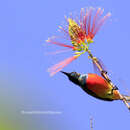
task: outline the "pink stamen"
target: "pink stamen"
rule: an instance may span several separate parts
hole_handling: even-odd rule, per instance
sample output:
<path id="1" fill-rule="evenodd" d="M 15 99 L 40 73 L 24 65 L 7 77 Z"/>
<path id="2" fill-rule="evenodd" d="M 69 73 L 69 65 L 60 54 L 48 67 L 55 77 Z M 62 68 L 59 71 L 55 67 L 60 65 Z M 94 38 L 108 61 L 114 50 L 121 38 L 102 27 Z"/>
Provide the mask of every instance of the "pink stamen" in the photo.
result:
<path id="1" fill-rule="evenodd" d="M 61 46 L 66 47 L 73 49 L 75 47 L 68 45 L 58 42 L 54 41 L 50 39 L 48 40 L 47 41 L 47 42 Z"/>
<path id="2" fill-rule="evenodd" d="M 104 23 L 107 18 L 110 17 L 111 14 L 109 13 L 101 19 L 98 24 L 96 28 L 95 29 L 94 34 L 93 32 L 94 35 L 98 32 L 100 28 Z"/>
<path id="3" fill-rule="evenodd" d="M 54 71 L 50 72 L 50 76 L 53 76 L 54 75 L 61 70 L 67 65 L 65 64 L 64 63 L 61 67 Z"/>
<path id="4" fill-rule="evenodd" d="M 69 36 L 69 35 L 68 31 L 63 28 L 64 27 L 59 26 L 60 30 L 62 31 Z"/>
<path id="5" fill-rule="evenodd" d="M 83 9 L 81 9 L 80 18 L 80 27 L 82 30 L 82 21 L 83 13 Z"/>
<path id="6" fill-rule="evenodd" d="M 64 49 L 53 52 L 45 53 L 48 55 L 53 55 L 66 52 L 71 51 L 70 48 L 66 48 L 68 49 Z"/>
<path id="7" fill-rule="evenodd" d="M 86 15 L 84 17 L 84 21 L 83 25 L 84 23 L 84 29 L 86 35 L 87 26 L 86 28 L 88 16 L 87 9 L 86 10 Z"/>
<path id="8" fill-rule="evenodd" d="M 74 58 L 75 58 L 75 56 L 71 56 L 73 57 L 70 57 L 56 64 L 47 70 L 49 71 L 53 71 L 57 69 L 61 66 Z"/>
<path id="9" fill-rule="evenodd" d="M 91 21 L 92 13 L 92 9 L 90 7 L 89 14 L 88 18 L 89 17 L 88 19 L 88 23 L 87 28 L 88 26 L 88 31 L 87 35 L 89 35 L 91 31 L 90 32 L 91 26 Z"/>
<path id="10" fill-rule="evenodd" d="M 85 9 L 83 9 L 83 13 L 82 20 L 82 30 L 84 30 L 84 22 L 85 14 L 85 12 L 86 14 Z"/>
<path id="11" fill-rule="evenodd" d="M 60 67 L 60 66 L 64 64 L 64 63 L 67 59 L 64 60 L 56 64 L 47 70 L 50 71 L 48 72 L 54 71 Z"/>
<path id="12" fill-rule="evenodd" d="M 93 22 L 91 32 L 92 34 L 95 28 L 96 21 L 101 10 L 101 8 L 98 8 L 98 9 L 95 16 L 94 15 Z"/>
<path id="13" fill-rule="evenodd" d="M 98 25 L 98 23 L 100 20 L 99 19 L 102 14 L 103 14 L 104 10 L 103 8 L 102 11 L 101 9 L 97 17 L 95 22 L 95 26 L 93 32 L 92 31 L 93 34 L 93 38 L 96 34 L 97 33 L 94 34 L 95 31 Z"/>
<path id="14" fill-rule="evenodd" d="M 59 63 L 53 66 L 49 69 L 49 71 L 51 75 L 52 76 L 61 70 L 66 66 L 72 62 L 74 60 L 78 58 L 75 56 L 71 56 L 73 57 L 68 58 L 63 61 L 62 61 Z"/>

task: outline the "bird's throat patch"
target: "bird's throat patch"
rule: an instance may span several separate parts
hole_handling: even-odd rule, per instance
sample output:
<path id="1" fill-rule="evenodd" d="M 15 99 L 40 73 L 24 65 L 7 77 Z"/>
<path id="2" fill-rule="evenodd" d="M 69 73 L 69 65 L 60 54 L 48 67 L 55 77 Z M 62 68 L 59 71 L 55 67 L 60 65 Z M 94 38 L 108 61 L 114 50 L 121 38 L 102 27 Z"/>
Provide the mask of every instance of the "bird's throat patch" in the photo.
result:
<path id="1" fill-rule="evenodd" d="M 79 81 L 81 85 L 82 86 L 86 86 L 86 79 L 88 78 L 88 74 L 82 74 L 81 76 L 80 74 Z"/>

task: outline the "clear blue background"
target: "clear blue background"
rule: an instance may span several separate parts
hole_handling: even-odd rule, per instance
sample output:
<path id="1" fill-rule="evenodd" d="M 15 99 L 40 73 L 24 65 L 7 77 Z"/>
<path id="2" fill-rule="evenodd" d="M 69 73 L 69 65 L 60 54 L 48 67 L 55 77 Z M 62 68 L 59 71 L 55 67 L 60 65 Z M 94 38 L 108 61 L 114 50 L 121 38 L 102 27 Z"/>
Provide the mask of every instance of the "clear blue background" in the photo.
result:
<path id="1" fill-rule="evenodd" d="M 16 120 L 20 123 L 25 123 L 25 129 L 44 130 L 53 130 L 51 129 L 60 130 L 90 130 L 90 117 L 93 116 L 94 130 L 111 130 L 115 129 L 120 130 L 130 129 L 129 123 L 130 121 L 130 113 L 121 101 L 107 102 L 101 101 L 89 96 L 85 93 L 77 86 L 69 82 L 67 78 L 60 73 L 57 73 L 54 77 L 50 77 L 47 71 L 47 68 L 56 63 L 72 55 L 71 53 L 55 55 L 45 55 L 46 52 L 54 51 L 61 48 L 54 45 L 50 46 L 45 41 L 50 36 L 59 34 L 57 30 L 59 25 L 61 25 L 64 20 L 64 15 L 67 15 L 71 12 L 79 12 L 81 8 L 90 6 L 97 7 L 101 7 L 105 9 L 104 14 L 110 11 L 113 15 L 111 17 L 101 29 L 94 39 L 95 42 L 91 46 L 92 53 L 101 58 L 110 72 L 114 72 L 117 76 L 124 80 L 125 84 L 120 85 L 119 87 L 124 94 L 125 90 L 124 86 L 126 86 L 130 89 L 129 85 L 130 77 L 130 68 L 129 70 L 130 62 L 130 44 L 129 40 L 130 28 L 130 13 L 130 4 L 129 0 L 125 0 L 121 1 L 117 0 L 6 0 L 0 3 L 0 46 L 1 44 L 0 59 L 1 83 L 5 85 L 0 86 L 1 101 L 5 107 L 8 106 L 9 111 L 17 115 L 14 121 Z M 86 73 L 93 72 L 92 65 L 86 54 L 63 69 L 70 72 L 74 70 L 81 73 Z M 62 115 L 37 115 L 27 116 L 20 115 L 20 110 L 39 110 L 44 111 L 48 110 L 57 111 L 61 111 Z M 116 82 L 116 76 L 113 76 Z M 14 106 L 14 109 L 9 109 Z M 3 113 L 1 109 L 1 113 Z"/>

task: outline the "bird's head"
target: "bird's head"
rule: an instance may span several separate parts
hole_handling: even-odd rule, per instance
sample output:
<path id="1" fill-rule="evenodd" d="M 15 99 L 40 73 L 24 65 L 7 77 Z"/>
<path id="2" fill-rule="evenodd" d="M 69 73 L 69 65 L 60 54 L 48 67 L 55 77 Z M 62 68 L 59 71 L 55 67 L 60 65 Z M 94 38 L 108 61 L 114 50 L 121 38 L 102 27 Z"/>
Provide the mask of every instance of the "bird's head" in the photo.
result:
<path id="1" fill-rule="evenodd" d="M 78 85 L 81 85 L 79 78 L 81 74 L 80 74 L 76 72 L 72 72 L 70 73 L 62 71 L 61 72 L 66 75 L 69 79 L 69 80 Z"/>

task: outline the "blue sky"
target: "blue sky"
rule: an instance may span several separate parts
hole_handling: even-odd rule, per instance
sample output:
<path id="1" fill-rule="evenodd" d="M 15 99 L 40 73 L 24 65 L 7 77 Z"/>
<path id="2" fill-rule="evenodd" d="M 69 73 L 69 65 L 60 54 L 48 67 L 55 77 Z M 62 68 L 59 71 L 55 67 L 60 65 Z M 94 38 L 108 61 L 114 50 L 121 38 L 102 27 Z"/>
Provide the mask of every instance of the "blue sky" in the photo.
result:
<path id="1" fill-rule="evenodd" d="M 60 73 L 57 73 L 54 77 L 50 77 L 47 71 L 47 68 L 61 60 L 70 56 L 71 53 L 55 55 L 45 55 L 46 52 L 54 51 L 60 47 L 50 46 L 45 42 L 50 36 L 59 35 L 58 26 L 61 25 L 64 20 L 64 15 L 67 15 L 71 12 L 79 12 L 82 7 L 101 7 L 105 9 L 104 13 L 111 12 L 112 16 L 101 29 L 94 39 L 95 42 L 91 46 L 92 53 L 99 57 L 100 57 L 109 70 L 117 76 L 113 76 L 113 80 L 119 84 L 119 89 L 125 94 L 125 90 L 124 86 L 127 86 L 130 91 L 129 83 L 130 75 L 129 77 L 130 69 L 129 70 L 130 63 L 129 58 L 130 50 L 129 52 L 130 45 L 129 40 L 130 28 L 129 24 L 130 20 L 129 14 L 130 10 L 129 4 L 130 4 L 129 0 L 120 1 L 114 0 L 61 0 L 20 0 L 7 0 L 2 2 L 1 3 L 0 13 L 1 19 L 0 24 L 1 62 L 0 66 L 1 76 L 1 84 L 0 90 L 3 107 L 8 106 L 8 111 L 12 111 L 14 115 L 17 115 L 14 121 L 17 120 L 20 124 L 24 123 L 28 125 L 28 129 L 26 126 L 24 129 L 44 130 L 43 129 L 49 130 L 53 129 L 58 130 L 62 129 L 63 130 L 85 130 L 90 129 L 90 117 L 94 117 L 94 130 L 104 130 L 116 129 L 120 130 L 125 129 L 129 129 L 129 124 L 130 118 L 128 110 L 121 101 L 107 102 L 101 101 L 89 96 L 85 93 L 77 86 L 69 82 L 67 78 Z M 82 73 L 92 73 L 93 71 L 92 65 L 86 54 L 69 65 L 63 70 L 68 71 L 76 71 Z M 45 111 L 49 110 L 56 111 L 61 111 L 62 115 L 37 115 L 27 116 L 20 115 L 20 110 L 34 110 Z M 123 79 L 125 84 L 120 85 L 118 78 Z M 15 108 L 10 110 L 13 106 Z"/>

